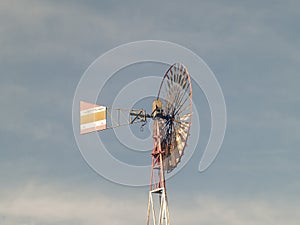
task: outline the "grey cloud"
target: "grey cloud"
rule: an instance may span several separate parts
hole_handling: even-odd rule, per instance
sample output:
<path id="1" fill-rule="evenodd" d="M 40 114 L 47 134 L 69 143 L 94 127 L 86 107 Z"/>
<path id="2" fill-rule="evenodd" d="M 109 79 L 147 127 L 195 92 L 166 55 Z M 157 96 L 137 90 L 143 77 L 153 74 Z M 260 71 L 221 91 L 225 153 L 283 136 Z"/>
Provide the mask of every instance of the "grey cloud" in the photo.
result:
<path id="1" fill-rule="evenodd" d="M 68 186 L 94 185 L 105 193 L 114 193 L 122 189 L 101 181 L 83 161 L 73 139 L 71 123 L 71 107 L 75 88 L 83 72 L 96 57 L 119 44 L 142 39 L 162 39 L 176 42 L 188 47 L 204 58 L 215 73 L 223 89 L 227 105 L 229 120 L 227 133 L 221 153 L 211 168 L 204 174 L 197 174 L 195 169 L 200 152 L 185 169 L 170 181 L 176 194 L 186 192 L 181 183 L 191 184 L 191 192 L 239 194 L 244 197 L 255 196 L 262 199 L 254 202 L 221 202 L 207 198 L 208 208 L 193 200 L 190 211 L 180 211 L 180 207 L 174 206 L 175 215 L 184 215 L 174 221 L 190 220 L 191 224 L 198 224 L 196 215 L 202 210 L 207 213 L 202 219 L 208 223 L 219 222 L 210 220 L 220 215 L 225 224 L 281 224 L 281 220 L 273 221 L 274 217 L 281 216 L 292 225 L 299 221 L 293 208 L 286 206 L 299 201 L 294 195 L 299 192 L 298 140 L 299 126 L 299 52 L 298 1 L 275 1 L 271 3 L 264 1 L 214 1 L 206 2 L 192 1 L 188 3 L 180 1 L 164 2 L 151 2 L 119 1 L 115 2 L 91 1 L 46 1 L 1 1 L 0 99 L 1 181 L 1 192 L 12 196 L 17 193 L 13 187 L 26 185 L 30 180 L 38 180 L 42 183 L 61 184 Z M 50 215 L 71 223 L 70 213 L 78 213 L 78 222 L 92 216 L 91 224 L 100 218 L 95 209 L 80 215 L 81 203 L 88 207 L 97 207 L 98 202 L 115 201 L 115 197 L 98 195 L 95 201 L 90 197 L 77 197 L 83 193 L 73 193 L 71 202 L 65 191 L 58 195 L 54 194 L 57 190 L 44 191 L 38 196 L 32 194 L 35 190 L 24 192 L 22 198 L 15 196 L 0 203 L 2 212 L 12 219 L 20 217 L 35 217 L 33 211 L 41 204 L 50 201 L 53 207 L 66 207 L 66 214 L 59 215 L 53 210 L 40 212 L 42 224 L 47 224 Z M 281 206 L 261 202 L 268 197 L 276 198 L 280 194 L 290 200 L 282 200 Z M 133 201 L 124 197 L 130 209 L 143 208 L 144 200 Z M 119 211 L 123 206 L 118 205 L 102 211 L 108 213 L 107 221 L 114 211 Z M 21 206 L 29 208 L 24 215 L 18 214 Z M 12 199 L 15 202 L 7 212 L 5 207 Z M 136 223 L 122 214 L 121 218 L 129 222 Z M 31 199 L 34 204 L 30 208 L 29 203 Z M 172 201 L 171 207 L 178 204 Z M 260 207 L 255 210 L 255 203 Z M 130 215 L 131 209 L 125 212 Z"/>
<path id="2" fill-rule="evenodd" d="M 146 204 L 147 196 L 142 197 L 139 193 L 135 198 L 125 196 L 113 196 L 98 192 L 81 191 L 77 189 L 73 190 L 65 190 L 60 188 L 48 186 L 41 186 L 29 185 L 13 199 L 6 197 L 0 202 L 0 213 L 2 217 L 0 221 L 6 225 L 10 225 L 17 221 L 25 223 L 37 225 L 46 224 L 77 224 L 81 225 L 112 224 L 140 224 L 145 222 L 146 218 Z M 255 225 L 270 224 L 278 225 L 283 223 L 287 223 L 291 225 L 296 225 L 299 219 L 295 205 L 286 206 L 279 200 L 275 201 L 245 198 L 241 200 L 231 200 L 224 198 L 217 198 L 210 195 L 205 195 L 198 194 L 192 198 L 188 196 L 177 197 L 177 199 L 182 198 L 189 203 L 179 204 L 173 204 L 170 208 L 170 212 L 173 224 L 197 224 L 201 223 L 210 224 L 251 224 Z"/>

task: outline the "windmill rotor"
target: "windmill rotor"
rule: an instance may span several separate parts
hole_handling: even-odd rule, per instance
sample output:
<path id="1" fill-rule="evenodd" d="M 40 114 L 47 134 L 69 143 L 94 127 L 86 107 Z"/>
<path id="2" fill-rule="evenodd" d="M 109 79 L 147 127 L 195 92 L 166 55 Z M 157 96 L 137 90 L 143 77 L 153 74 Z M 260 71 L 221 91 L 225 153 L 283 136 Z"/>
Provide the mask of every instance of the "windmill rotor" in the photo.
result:
<path id="1" fill-rule="evenodd" d="M 192 88 L 190 76 L 187 69 L 183 64 L 175 63 L 166 72 L 161 83 L 157 98 L 162 104 L 162 111 L 161 116 L 159 119 L 165 121 L 159 123 L 161 131 L 164 135 L 162 135 L 162 143 L 164 163 L 164 170 L 169 173 L 175 168 L 176 168 L 184 153 L 191 124 L 192 114 Z"/>

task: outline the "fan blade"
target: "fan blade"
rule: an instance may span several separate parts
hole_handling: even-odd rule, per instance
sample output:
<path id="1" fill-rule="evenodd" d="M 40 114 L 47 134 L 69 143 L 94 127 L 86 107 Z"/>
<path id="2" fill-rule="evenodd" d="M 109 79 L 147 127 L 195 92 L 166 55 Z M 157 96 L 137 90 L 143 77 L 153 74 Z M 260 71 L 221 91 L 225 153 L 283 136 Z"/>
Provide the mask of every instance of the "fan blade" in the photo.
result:
<path id="1" fill-rule="evenodd" d="M 180 121 L 179 123 L 178 121 L 178 126 L 185 128 L 189 128 L 190 124 L 190 122 Z"/>
<path id="2" fill-rule="evenodd" d="M 170 157 L 170 162 L 169 160 L 170 165 L 172 168 L 176 167 L 176 158 L 174 154 L 171 154 Z"/>
<path id="3" fill-rule="evenodd" d="M 177 146 L 178 154 L 180 155 L 179 160 L 180 161 L 181 156 L 182 158 L 184 148 L 185 146 L 185 142 L 184 142 L 179 134 L 177 134 L 176 137 Z"/>
<path id="4" fill-rule="evenodd" d="M 187 113 L 189 114 L 186 114 L 180 117 L 180 121 L 185 121 L 191 117 L 192 113 Z"/>
<path id="5" fill-rule="evenodd" d="M 179 63 L 174 63 L 169 69 L 165 75 L 162 82 L 163 82 L 158 93 L 158 98 L 163 99 L 163 112 L 165 123 L 161 122 L 159 125 L 162 138 L 161 142 L 163 146 L 164 150 L 164 158 L 165 170 L 170 173 L 177 165 L 180 161 L 183 154 L 186 144 L 191 123 L 191 115 L 192 103 L 191 101 L 192 93 L 190 77 L 186 68 L 183 64 Z"/>

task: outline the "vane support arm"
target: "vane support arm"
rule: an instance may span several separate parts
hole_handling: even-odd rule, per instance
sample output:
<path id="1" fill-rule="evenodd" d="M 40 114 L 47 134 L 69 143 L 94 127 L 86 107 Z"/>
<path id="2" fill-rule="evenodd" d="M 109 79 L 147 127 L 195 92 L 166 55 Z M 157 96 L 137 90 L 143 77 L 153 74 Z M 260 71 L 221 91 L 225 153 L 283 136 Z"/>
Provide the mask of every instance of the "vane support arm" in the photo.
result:
<path id="1" fill-rule="evenodd" d="M 148 118 L 152 118 L 153 117 L 145 112 L 147 111 L 140 109 L 140 110 L 128 108 L 112 108 L 95 104 L 96 103 L 92 103 L 81 101 L 80 104 L 80 134 L 84 134 L 92 132 L 104 130 L 128 125 L 135 123 L 146 123 Z"/>
<path id="2" fill-rule="evenodd" d="M 130 112 L 130 124 L 137 122 L 146 122 L 147 118 L 152 118 L 152 116 L 148 114 L 147 114 L 145 110 L 136 110 L 132 109 Z"/>

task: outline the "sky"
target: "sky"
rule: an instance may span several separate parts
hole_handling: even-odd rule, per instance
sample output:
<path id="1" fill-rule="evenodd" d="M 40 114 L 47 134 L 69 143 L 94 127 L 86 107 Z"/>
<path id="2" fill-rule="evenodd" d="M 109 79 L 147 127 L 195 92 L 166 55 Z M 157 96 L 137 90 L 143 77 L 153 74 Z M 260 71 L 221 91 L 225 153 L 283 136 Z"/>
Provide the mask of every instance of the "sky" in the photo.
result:
<path id="1" fill-rule="evenodd" d="M 198 172 L 198 166 L 209 131 L 207 105 L 200 89 L 195 88 L 194 96 L 198 98 L 198 109 L 204 128 L 194 155 L 187 165 L 167 182 L 171 225 L 221 224 L 232 225 L 299 224 L 300 186 L 299 146 L 300 120 L 300 94 L 299 89 L 300 49 L 300 4 L 297 0 L 277 1 L 236 1 L 232 0 L 192 1 L 103 1 L 89 0 L 85 1 L 47 0 L 1 0 L 0 5 L 0 108 L 0 225 L 80 225 L 113 224 L 134 225 L 146 223 L 146 213 L 149 187 L 132 187 L 116 184 L 98 175 L 83 159 L 74 138 L 72 123 L 72 106 L 75 90 L 84 72 L 96 58 L 113 48 L 129 42 L 143 40 L 160 40 L 174 42 L 192 50 L 204 60 L 215 74 L 223 91 L 227 112 L 227 128 L 221 151 L 212 165 L 204 172 Z M 114 132 L 103 133 L 116 156 L 126 158 L 125 147 L 109 138 Z M 126 69 L 115 76 L 105 89 L 114 91 L 125 82 Z M 154 67 L 155 76 L 161 67 L 145 65 L 149 70 Z M 115 149 L 125 150 L 119 154 Z M 139 78 L 139 72 L 134 78 Z"/>

